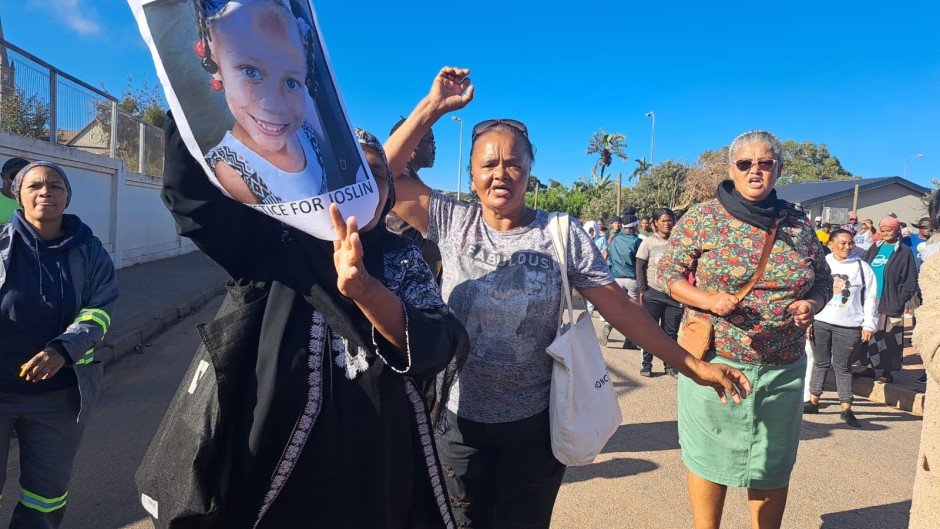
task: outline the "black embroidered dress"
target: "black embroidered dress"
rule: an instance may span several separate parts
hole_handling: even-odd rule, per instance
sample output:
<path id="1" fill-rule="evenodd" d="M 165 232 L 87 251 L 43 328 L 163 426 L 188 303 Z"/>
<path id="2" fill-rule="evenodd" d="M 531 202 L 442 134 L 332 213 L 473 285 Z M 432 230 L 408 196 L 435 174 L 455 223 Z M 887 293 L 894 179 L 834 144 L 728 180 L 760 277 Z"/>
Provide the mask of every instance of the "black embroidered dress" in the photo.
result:
<path id="1" fill-rule="evenodd" d="M 453 527 L 425 405 L 415 381 L 433 378 L 467 342 L 465 331 L 440 298 L 435 279 L 416 248 L 382 231 L 362 234 L 368 271 L 401 299 L 405 312 L 408 352 L 403 360 L 350 301 L 338 294 L 332 259 L 332 245 L 285 227 L 281 223 L 225 197 L 210 182 L 184 146 L 174 125 L 167 127 L 167 154 L 163 196 L 183 235 L 188 237 L 238 280 L 266 283 L 271 288 L 260 328 L 255 378 L 245 389 L 244 403 L 237 412 L 236 454 L 229 491 L 224 503 L 225 528 L 258 527 L 376 528 Z"/>

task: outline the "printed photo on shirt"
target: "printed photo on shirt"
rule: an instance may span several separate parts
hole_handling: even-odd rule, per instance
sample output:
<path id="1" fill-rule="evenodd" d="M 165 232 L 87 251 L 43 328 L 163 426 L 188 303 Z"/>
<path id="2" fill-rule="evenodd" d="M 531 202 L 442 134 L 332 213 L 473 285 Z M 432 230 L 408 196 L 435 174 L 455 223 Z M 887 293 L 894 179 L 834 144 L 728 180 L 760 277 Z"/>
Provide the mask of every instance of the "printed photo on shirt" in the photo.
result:
<path id="1" fill-rule="evenodd" d="M 233 199 L 320 238 L 333 240 L 333 230 L 327 207 L 336 202 L 345 217 L 355 215 L 364 226 L 374 217 L 379 192 L 351 127 L 336 84 L 310 0 L 129 0 L 142 34 L 151 51 L 169 105 L 190 152 L 201 161 L 210 180 Z"/>

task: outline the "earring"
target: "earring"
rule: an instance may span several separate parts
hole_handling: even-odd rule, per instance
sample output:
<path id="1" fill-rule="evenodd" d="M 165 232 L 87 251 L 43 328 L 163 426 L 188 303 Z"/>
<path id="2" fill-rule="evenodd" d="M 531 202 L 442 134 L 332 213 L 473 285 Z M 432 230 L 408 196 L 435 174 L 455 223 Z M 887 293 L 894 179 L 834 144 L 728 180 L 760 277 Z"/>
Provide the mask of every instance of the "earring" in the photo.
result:
<path id="1" fill-rule="evenodd" d="M 217 79 L 213 79 L 210 81 L 210 85 L 214 91 L 221 92 L 223 87 L 221 80 Z"/>

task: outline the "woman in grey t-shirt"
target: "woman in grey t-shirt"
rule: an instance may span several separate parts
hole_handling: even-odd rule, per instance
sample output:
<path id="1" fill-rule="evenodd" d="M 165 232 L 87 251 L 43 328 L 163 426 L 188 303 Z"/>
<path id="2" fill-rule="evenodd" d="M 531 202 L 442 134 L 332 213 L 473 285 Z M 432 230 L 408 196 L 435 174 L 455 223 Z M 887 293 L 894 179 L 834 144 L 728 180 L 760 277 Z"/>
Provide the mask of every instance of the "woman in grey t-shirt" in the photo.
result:
<path id="1" fill-rule="evenodd" d="M 443 297 L 469 332 L 471 351 L 451 384 L 444 388 L 446 412 L 439 426 L 437 442 L 456 519 L 473 527 L 516 526 L 547 527 L 565 468 L 551 452 L 548 411 L 552 362 L 545 350 L 556 334 L 562 284 L 548 229 L 548 214 L 526 207 L 524 199 L 535 154 L 525 125 L 515 120 L 487 120 L 473 127 L 470 161 L 471 186 L 480 203 L 456 201 L 410 178 L 396 178 L 397 214 L 440 246 L 443 265 Z M 727 390 L 737 402 L 739 388 L 748 389 L 747 381 L 739 371 L 695 360 L 659 329 L 642 308 L 616 285 L 598 250 L 577 221 L 571 221 L 566 269 L 571 283 L 618 331 L 699 383 L 714 387 L 724 401 Z M 464 107 L 473 97 L 468 70 L 446 67 L 437 74 L 430 91 L 385 145 L 393 173 L 401 174 L 411 153 L 433 123 L 449 112 Z"/>

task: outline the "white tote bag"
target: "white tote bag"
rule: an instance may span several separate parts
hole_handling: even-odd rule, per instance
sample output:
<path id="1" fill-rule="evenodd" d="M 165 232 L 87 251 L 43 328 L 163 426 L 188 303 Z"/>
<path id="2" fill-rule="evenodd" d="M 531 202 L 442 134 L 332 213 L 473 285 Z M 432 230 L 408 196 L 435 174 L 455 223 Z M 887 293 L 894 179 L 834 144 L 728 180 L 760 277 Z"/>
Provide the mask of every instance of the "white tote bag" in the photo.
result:
<path id="1" fill-rule="evenodd" d="M 621 423 L 622 417 L 616 394 L 606 368 L 591 319 L 584 312 L 575 323 L 570 290 L 567 275 L 567 242 L 569 231 L 569 218 L 567 214 L 552 213 L 550 217 L 549 227 L 561 273 L 563 290 L 561 314 L 556 338 L 547 348 L 547 353 L 554 359 L 550 393 L 550 421 L 552 450 L 556 458 L 565 465 L 574 466 L 590 464 L 600 452 Z M 568 323 L 563 317 L 567 311 Z"/>

